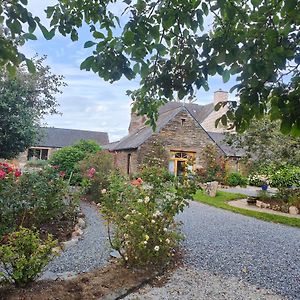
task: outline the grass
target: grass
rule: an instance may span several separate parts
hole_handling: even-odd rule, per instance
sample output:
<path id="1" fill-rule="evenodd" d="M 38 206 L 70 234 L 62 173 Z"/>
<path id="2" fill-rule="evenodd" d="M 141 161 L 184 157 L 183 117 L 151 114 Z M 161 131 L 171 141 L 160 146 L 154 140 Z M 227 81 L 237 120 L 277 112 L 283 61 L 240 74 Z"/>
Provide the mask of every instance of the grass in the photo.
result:
<path id="1" fill-rule="evenodd" d="M 218 191 L 216 197 L 210 197 L 200 190 L 198 190 L 194 197 L 194 200 L 206 204 L 219 208 L 227 210 L 244 215 L 256 218 L 258 219 L 275 223 L 279 223 L 295 227 L 300 227 L 300 219 L 296 218 L 292 218 L 278 215 L 249 210 L 230 206 L 227 202 L 232 200 L 241 199 L 246 197 L 245 195 L 226 192 Z"/>

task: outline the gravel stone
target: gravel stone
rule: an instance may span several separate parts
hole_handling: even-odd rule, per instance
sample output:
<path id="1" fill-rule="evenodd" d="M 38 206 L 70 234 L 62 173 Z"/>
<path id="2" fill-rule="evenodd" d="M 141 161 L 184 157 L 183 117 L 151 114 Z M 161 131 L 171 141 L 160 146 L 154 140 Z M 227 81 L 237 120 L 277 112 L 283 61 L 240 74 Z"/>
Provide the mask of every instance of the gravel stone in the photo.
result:
<path id="1" fill-rule="evenodd" d="M 200 271 L 194 268 L 188 267 L 190 268 L 181 268 L 175 271 L 165 285 L 161 287 L 154 287 L 147 285 L 135 293 L 131 294 L 123 299 L 130 300 L 159 300 L 163 299 L 198 300 L 215 300 L 219 299 L 234 300 L 272 300 L 287 299 L 269 290 L 261 289 L 258 287 L 239 280 L 236 278 L 224 278 L 221 276 L 214 275 L 206 271 Z"/>
<path id="2" fill-rule="evenodd" d="M 68 277 L 69 274 L 77 274 L 90 271 L 103 266 L 107 264 L 109 259 L 109 255 L 111 248 L 107 239 L 107 231 L 100 214 L 97 208 L 86 202 L 81 202 L 81 209 L 85 215 L 86 227 L 83 234 L 79 239 L 76 244 L 64 251 L 57 257 L 52 260 L 46 268 L 40 279 L 52 279 Z"/>
<path id="3" fill-rule="evenodd" d="M 290 299 L 300 299 L 300 230 L 297 228 L 289 227 L 284 225 L 271 223 L 208 206 L 197 202 L 191 201 L 189 207 L 183 213 L 179 215 L 178 219 L 183 222 L 182 230 L 186 237 L 183 245 L 186 250 L 185 257 L 185 262 L 196 269 L 201 271 L 205 271 L 225 277 L 234 277 L 254 285 L 271 290 L 278 294 L 286 296 Z"/>

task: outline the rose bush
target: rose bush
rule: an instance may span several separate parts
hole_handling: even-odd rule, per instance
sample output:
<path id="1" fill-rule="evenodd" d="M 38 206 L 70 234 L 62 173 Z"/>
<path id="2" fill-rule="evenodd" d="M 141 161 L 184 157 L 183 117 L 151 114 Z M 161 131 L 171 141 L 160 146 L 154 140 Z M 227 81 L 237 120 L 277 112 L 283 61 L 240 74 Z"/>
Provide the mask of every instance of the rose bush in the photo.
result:
<path id="1" fill-rule="evenodd" d="M 112 247 L 117 250 L 120 254 L 124 263 L 130 266 L 152 268 L 165 266 L 172 258 L 178 247 L 178 243 L 182 237 L 180 233 L 178 225 L 175 221 L 175 215 L 184 209 L 188 202 L 186 200 L 194 191 L 194 186 L 187 179 L 183 182 L 175 181 L 164 181 L 160 174 L 165 173 L 160 170 L 152 177 L 156 180 L 154 184 L 149 176 L 143 183 L 137 185 L 133 185 L 128 182 L 126 178 L 117 173 L 112 173 L 109 177 L 109 185 L 104 194 L 101 210 L 107 220 L 110 239 Z"/>
<path id="2" fill-rule="evenodd" d="M 41 170 L 25 173 L 21 175 L 20 171 L 15 169 L 11 166 L 1 164 L 0 168 L 6 175 L 0 181 L 0 235 L 13 230 L 21 225 L 27 227 L 37 226 L 51 220 L 59 220 L 62 216 L 69 214 L 71 218 L 75 208 L 76 203 L 66 203 L 65 200 L 68 194 L 67 184 L 63 179 L 62 174 L 56 168 L 47 167 Z"/>

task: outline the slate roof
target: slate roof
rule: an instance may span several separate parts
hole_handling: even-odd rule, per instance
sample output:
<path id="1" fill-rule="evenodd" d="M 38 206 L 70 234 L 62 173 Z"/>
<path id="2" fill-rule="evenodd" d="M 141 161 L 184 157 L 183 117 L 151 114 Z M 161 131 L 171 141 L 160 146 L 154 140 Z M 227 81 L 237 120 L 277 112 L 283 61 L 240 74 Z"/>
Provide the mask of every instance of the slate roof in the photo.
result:
<path id="1" fill-rule="evenodd" d="M 190 113 L 193 118 L 198 122 L 199 126 L 201 126 L 201 124 L 214 110 L 214 104 L 200 105 L 193 103 L 169 102 L 161 107 L 159 111 L 159 116 L 157 122 L 157 127 L 155 132 L 159 132 L 162 128 L 180 112 L 183 110 L 185 110 Z M 152 129 L 148 126 L 145 125 L 134 132 L 126 136 L 117 143 L 112 143 L 106 146 L 110 151 L 116 151 L 134 149 L 138 148 L 141 145 L 149 138 L 150 138 L 153 133 Z M 210 137 L 224 153 L 227 156 L 236 156 L 240 157 L 244 155 L 244 151 L 240 149 L 236 149 L 230 146 L 224 141 L 225 135 L 224 133 L 207 132 Z"/>
<path id="2" fill-rule="evenodd" d="M 227 144 L 225 140 L 226 136 L 227 135 L 223 133 L 211 132 L 207 132 L 208 134 L 214 141 L 225 154 L 227 156 L 241 157 L 246 155 L 246 153 L 243 149 L 237 148 L 234 147 Z"/>
<path id="3" fill-rule="evenodd" d="M 36 143 L 32 146 L 44 147 L 57 148 L 61 148 L 66 146 L 70 146 L 74 144 L 80 140 L 92 140 L 96 141 L 100 145 L 104 145 L 109 143 L 108 134 L 105 132 L 88 131 L 82 130 L 69 129 L 57 128 L 48 127 L 40 128 L 37 139 Z"/>

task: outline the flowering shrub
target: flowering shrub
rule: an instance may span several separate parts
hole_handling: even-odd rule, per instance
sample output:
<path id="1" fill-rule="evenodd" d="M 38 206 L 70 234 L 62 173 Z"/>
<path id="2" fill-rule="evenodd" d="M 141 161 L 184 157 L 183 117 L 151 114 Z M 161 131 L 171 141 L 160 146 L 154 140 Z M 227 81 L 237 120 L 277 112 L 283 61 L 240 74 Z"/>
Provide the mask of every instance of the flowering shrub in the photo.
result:
<path id="1" fill-rule="evenodd" d="M 68 146 L 61 149 L 55 152 L 51 157 L 49 161 L 52 166 L 57 166 L 59 171 L 63 171 L 66 173 L 66 177 L 69 178 L 70 183 L 73 185 L 79 184 L 81 182 L 82 178 L 78 163 L 86 158 L 90 155 L 95 153 L 101 149 L 99 145 L 95 141 L 87 140 L 82 140 L 72 146 Z"/>
<path id="2" fill-rule="evenodd" d="M 129 266 L 152 267 L 161 267 L 165 265 L 170 261 L 178 246 L 178 242 L 182 237 L 178 229 L 178 225 L 175 221 L 174 218 L 177 213 L 183 210 L 187 203 L 186 199 L 191 191 L 189 181 L 183 183 L 157 180 L 154 185 L 151 181 L 145 181 L 140 185 L 133 185 L 127 182 L 126 179 L 117 173 L 112 173 L 109 178 L 109 185 L 107 190 L 104 194 L 104 198 L 102 204 L 102 211 L 109 225 L 113 223 L 113 237 L 110 238 L 111 245 L 119 252 L 124 262 Z M 160 178 L 162 172 L 158 172 L 153 178 Z"/>
<path id="3" fill-rule="evenodd" d="M 218 155 L 216 148 L 212 145 L 207 145 L 204 149 L 203 151 L 203 155 L 205 159 L 206 163 L 206 164 L 205 168 L 201 168 L 196 170 L 196 174 L 199 181 L 202 183 L 214 181 L 219 181 L 217 182 L 224 183 L 225 181 L 226 172 L 225 168 L 226 166 L 226 162 L 225 160 L 222 156 Z"/>
<path id="4" fill-rule="evenodd" d="M 104 189 L 107 189 L 109 183 L 108 178 L 109 173 L 113 168 L 113 156 L 107 151 L 99 151 L 98 153 L 92 154 L 84 160 L 80 162 L 79 166 L 83 179 L 81 183 L 82 188 L 84 193 L 90 196 L 91 200 L 97 202 L 101 202 L 102 195 L 101 191 Z"/>
<path id="5" fill-rule="evenodd" d="M 47 167 L 41 170 L 23 174 L 18 170 L 7 172 L 5 178 L 0 180 L 0 234 L 6 231 L 10 231 L 20 225 L 28 227 L 41 224 L 47 221 L 60 218 L 65 213 L 74 207 L 65 204 L 64 200 L 67 194 L 67 185 L 63 179 L 63 174 L 53 168 Z M 8 171 L 7 167 L 4 169 L 2 164 L 2 170 Z"/>
<path id="6" fill-rule="evenodd" d="M 273 173 L 270 178 L 270 182 L 273 187 L 284 187 L 295 186 L 300 187 L 300 167 L 294 166 L 289 166 L 281 168 Z"/>
<path id="7" fill-rule="evenodd" d="M 39 237 L 39 233 L 26 228 L 21 227 L 18 231 L 11 233 L 4 244 L 0 246 L 0 265 L 5 272 L 0 273 L 0 280 L 6 282 L 13 283 L 18 286 L 24 286 L 33 281 L 34 281 L 51 259 L 52 257 L 52 248 L 56 246 L 57 242 L 52 239 L 52 236 L 48 235 L 48 237 L 43 243 Z"/>

